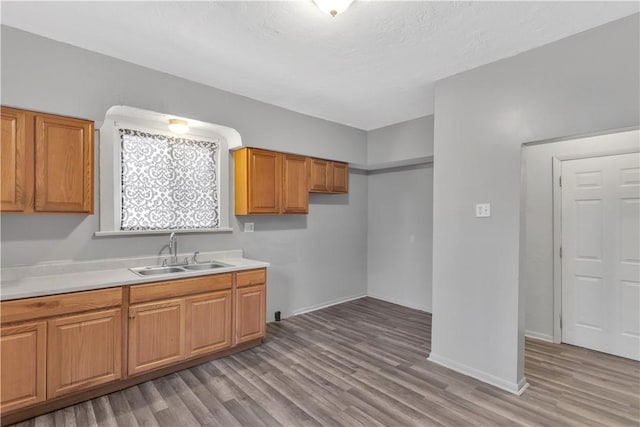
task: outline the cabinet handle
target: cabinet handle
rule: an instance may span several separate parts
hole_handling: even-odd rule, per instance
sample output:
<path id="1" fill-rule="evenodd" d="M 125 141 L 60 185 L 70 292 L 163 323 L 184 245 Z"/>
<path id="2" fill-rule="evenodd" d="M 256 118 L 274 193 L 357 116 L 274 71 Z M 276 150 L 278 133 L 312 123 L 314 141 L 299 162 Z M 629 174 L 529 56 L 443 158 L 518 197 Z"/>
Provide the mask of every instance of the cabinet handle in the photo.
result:
<path id="1" fill-rule="evenodd" d="M 129 316 L 130 321 L 131 320 L 134 320 L 135 318 L 135 316 Z"/>

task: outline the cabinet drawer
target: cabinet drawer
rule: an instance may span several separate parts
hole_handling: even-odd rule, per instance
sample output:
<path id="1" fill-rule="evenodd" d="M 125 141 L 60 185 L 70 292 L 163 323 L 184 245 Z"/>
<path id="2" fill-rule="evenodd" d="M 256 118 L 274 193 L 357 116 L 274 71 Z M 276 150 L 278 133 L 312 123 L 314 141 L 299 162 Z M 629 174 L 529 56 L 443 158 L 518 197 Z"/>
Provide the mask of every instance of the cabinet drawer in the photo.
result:
<path id="1" fill-rule="evenodd" d="M 233 277 L 232 273 L 223 274 L 185 279 L 181 279 L 164 282 L 150 283 L 152 284 L 131 286 L 130 291 L 130 302 L 131 304 L 162 299 L 208 292 L 219 290 L 229 289 L 232 287 Z"/>
<path id="2" fill-rule="evenodd" d="M 104 308 L 122 305 L 122 287 L 116 288 L 78 292 L 74 293 L 22 299 L 2 302 L 0 306 L 1 310 L 1 314 L 0 318 L 2 323 L 15 322 L 55 316 Z"/>
<path id="3" fill-rule="evenodd" d="M 243 287 L 263 284 L 266 283 L 266 269 L 258 269 L 254 270 L 239 272 L 237 274 L 237 287 Z"/>

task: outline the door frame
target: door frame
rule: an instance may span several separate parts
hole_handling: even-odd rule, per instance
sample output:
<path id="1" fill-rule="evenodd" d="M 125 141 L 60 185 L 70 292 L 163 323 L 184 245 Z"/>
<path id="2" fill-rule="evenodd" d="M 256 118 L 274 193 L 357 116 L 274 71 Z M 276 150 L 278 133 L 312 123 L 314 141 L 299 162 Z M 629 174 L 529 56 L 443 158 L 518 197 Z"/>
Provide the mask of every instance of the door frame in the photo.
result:
<path id="1" fill-rule="evenodd" d="M 553 343 L 561 343 L 562 337 L 561 321 L 562 309 L 562 260 L 560 256 L 560 252 L 562 237 L 562 193 L 560 185 L 560 180 L 562 169 L 562 162 L 565 161 L 618 155 L 639 153 L 640 149 L 625 148 L 614 150 L 601 150 L 572 155 L 564 155 L 553 156 L 552 161 L 552 175 L 553 197 L 552 207 L 553 215 L 553 325 Z"/>

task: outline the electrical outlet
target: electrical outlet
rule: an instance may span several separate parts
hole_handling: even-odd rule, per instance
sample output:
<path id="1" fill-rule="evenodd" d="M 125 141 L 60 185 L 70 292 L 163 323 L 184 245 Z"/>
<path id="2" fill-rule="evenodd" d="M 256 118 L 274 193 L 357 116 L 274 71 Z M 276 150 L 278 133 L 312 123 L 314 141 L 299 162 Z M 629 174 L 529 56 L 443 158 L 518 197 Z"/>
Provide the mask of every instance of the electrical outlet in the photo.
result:
<path id="1" fill-rule="evenodd" d="M 244 232 L 254 232 L 254 223 L 252 222 L 248 222 L 244 223 Z"/>
<path id="2" fill-rule="evenodd" d="M 481 218 L 486 217 L 490 217 L 491 215 L 491 205 L 488 203 L 483 203 L 481 204 L 476 204 L 476 217 Z"/>

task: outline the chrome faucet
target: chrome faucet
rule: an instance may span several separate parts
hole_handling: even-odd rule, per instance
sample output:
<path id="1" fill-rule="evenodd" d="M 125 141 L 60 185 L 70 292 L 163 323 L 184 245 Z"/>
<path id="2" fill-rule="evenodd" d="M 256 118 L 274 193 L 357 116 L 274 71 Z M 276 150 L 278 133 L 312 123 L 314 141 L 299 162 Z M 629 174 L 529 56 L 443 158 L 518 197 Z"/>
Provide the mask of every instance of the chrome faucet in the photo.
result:
<path id="1" fill-rule="evenodd" d="M 175 232 L 172 232 L 169 238 L 169 249 L 171 256 L 171 260 L 170 264 L 173 265 L 177 265 L 178 263 L 178 246 L 177 237 Z"/>

